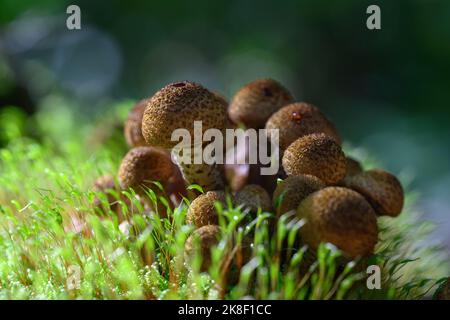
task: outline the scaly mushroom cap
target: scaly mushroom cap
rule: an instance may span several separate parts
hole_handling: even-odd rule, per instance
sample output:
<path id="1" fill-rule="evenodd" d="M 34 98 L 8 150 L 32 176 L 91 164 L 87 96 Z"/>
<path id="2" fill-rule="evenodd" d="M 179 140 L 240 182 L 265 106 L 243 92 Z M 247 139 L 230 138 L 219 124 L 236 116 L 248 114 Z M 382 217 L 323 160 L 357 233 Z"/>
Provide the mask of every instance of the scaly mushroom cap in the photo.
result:
<path id="1" fill-rule="evenodd" d="M 246 186 L 241 190 L 236 193 L 234 200 L 234 204 L 237 206 L 242 206 L 244 210 L 245 208 L 251 212 L 256 212 L 260 209 L 267 212 L 271 210 L 271 200 L 269 195 L 267 191 L 262 187 L 258 185 L 253 184 Z"/>
<path id="2" fill-rule="evenodd" d="M 202 271 L 206 271 L 210 267 L 211 263 L 211 248 L 219 243 L 220 239 L 220 230 L 219 226 L 215 225 L 205 225 L 195 230 L 189 237 L 186 242 L 185 247 L 185 257 L 187 260 L 194 254 L 196 247 L 196 241 L 199 241 L 199 246 L 200 252 L 202 259 L 202 263 L 200 269 Z"/>
<path id="3" fill-rule="evenodd" d="M 145 108 L 147 103 L 149 99 L 143 99 L 136 104 L 130 111 L 127 119 L 124 125 L 124 133 L 127 144 L 131 147 L 146 146 L 147 144 L 142 134 L 142 121 Z"/>
<path id="4" fill-rule="evenodd" d="M 285 106 L 273 114 L 268 120 L 266 124 L 266 129 L 279 129 L 279 145 L 281 150 L 285 150 L 292 142 L 303 136 L 315 133 L 323 133 L 334 139 L 340 146 L 341 142 L 341 139 L 334 126 L 316 106 L 310 104 L 301 102 L 302 103 L 295 103 Z"/>
<path id="5" fill-rule="evenodd" d="M 236 123 L 242 123 L 248 128 L 264 128 L 266 122 L 269 117 L 283 106 L 287 104 L 292 103 L 294 99 L 287 89 L 276 81 L 271 79 L 259 79 L 261 80 L 256 80 L 244 86 L 236 93 L 231 102 L 229 110 L 229 114 L 232 121 Z"/>
<path id="6" fill-rule="evenodd" d="M 325 187 L 325 185 L 321 180 L 314 176 L 310 175 L 300 175 L 298 176 L 290 176 L 278 184 L 274 192 L 273 197 L 273 203 L 276 208 L 278 215 L 281 215 L 292 210 L 296 210 L 300 203 L 310 194 L 316 191 Z"/>
<path id="7" fill-rule="evenodd" d="M 293 142 L 285 151 L 282 160 L 283 167 L 287 175 L 298 175 L 305 174 L 314 175 L 327 184 L 334 184 L 340 181 L 345 177 L 346 171 L 346 158 L 340 147 L 335 140 L 324 134 L 310 134 L 302 137 Z"/>
<path id="8" fill-rule="evenodd" d="M 194 121 L 202 121 L 202 131 L 213 128 L 222 130 L 226 127 L 227 121 L 227 113 L 226 106 L 222 100 L 201 85 L 192 82 L 184 81 L 167 85 L 151 97 L 147 104 L 143 117 L 142 128 L 142 132 L 146 142 L 150 145 L 170 149 L 177 145 L 180 141 L 171 141 L 172 132 L 177 129 L 182 128 L 189 130 L 192 141 L 194 138 Z"/>
<path id="9" fill-rule="evenodd" d="M 363 172 L 363 168 L 360 162 L 355 159 L 352 158 L 347 156 L 346 158 L 347 164 L 347 170 L 346 175 L 349 176 L 353 176 L 362 172 Z"/>
<path id="10" fill-rule="evenodd" d="M 346 177 L 343 181 L 343 185 L 348 188 L 352 189 L 362 194 L 373 207 L 378 215 L 386 215 L 394 217 L 398 216 L 402 210 L 404 202 L 404 191 L 399 181 L 394 175 L 382 170 L 369 170 L 353 176 Z"/>
<path id="11" fill-rule="evenodd" d="M 297 214 L 299 218 L 305 219 L 305 225 L 300 228 L 300 235 L 303 241 L 315 250 L 316 250 L 321 242 L 328 242 L 333 244 L 343 251 L 346 256 L 353 258 L 360 256 L 364 257 L 372 254 L 378 239 L 378 231 L 376 215 L 369 203 L 358 193 L 352 190 L 340 187 L 327 187 L 309 195 L 305 200 L 303 200 L 297 210 Z"/>
<path id="12" fill-rule="evenodd" d="M 125 189 L 132 188 L 138 193 L 145 193 L 145 187 L 149 188 L 153 186 L 152 182 L 157 181 L 164 183 L 171 177 L 174 171 L 173 163 L 171 162 L 170 155 L 163 150 L 153 147 L 144 146 L 131 149 L 124 157 L 120 166 L 118 174 L 121 188 Z"/>
<path id="13" fill-rule="evenodd" d="M 439 300 L 450 300 L 450 278 L 448 278 L 439 288 L 436 293 L 436 299 Z"/>
<path id="14" fill-rule="evenodd" d="M 226 199 L 226 195 L 224 191 L 209 191 L 195 198 L 190 205 L 188 209 L 186 219 L 189 224 L 193 224 L 198 228 L 207 225 L 214 225 L 218 224 L 218 215 L 217 211 L 215 207 L 215 202 L 219 202 L 225 205 Z"/>

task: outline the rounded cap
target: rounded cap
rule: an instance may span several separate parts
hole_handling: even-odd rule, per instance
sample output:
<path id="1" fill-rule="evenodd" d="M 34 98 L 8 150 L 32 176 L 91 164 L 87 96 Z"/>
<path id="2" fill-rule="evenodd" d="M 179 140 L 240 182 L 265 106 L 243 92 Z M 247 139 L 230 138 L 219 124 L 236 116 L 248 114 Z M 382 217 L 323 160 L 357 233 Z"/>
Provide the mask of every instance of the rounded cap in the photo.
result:
<path id="1" fill-rule="evenodd" d="M 138 193 L 145 193 L 145 187 L 149 187 L 153 186 L 152 182 L 157 181 L 165 183 L 172 175 L 174 171 L 174 168 L 169 154 L 163 150 L 153 147 L 147 147 L 144 146 L 131 149 L 124 157 L 120 166 L 118 174 L 120 185 L 123 189 L 132 188 Z"/>
<path id="2" fill-rule="evenodd" d="M 297 214 L 299 218 L 305 219 L 305 225 L 300 228 L 300 235 L 303 241 L 315 250 L 316 250 L 321 242 L 328 242 L 333 244 L 343 251 L 345 255 L 351 258 L 368 256 L 372 254 L 378 239 L 378 229 L 376 215 L 369 203 L 358 193 L 352 190 L 340 187 L 327 187 L 309 195 L 305 200 L 303 200 L 297 210 Z"/>
<path id="3" fill-rule="evenodd" d="M 220 202 L 225 205 L 226 199 L 226 195 L 224 191 L 209 191 L 195 198 L 190 205 L 188 209 L 186 219 L 189 224 L 193 224 L 198 228 L 207 225 L 213 225 L 218 224 L 218 215 L 217 211 L 215 207 L 215 202 Z"/>
<path id="4" fill-rule="evenodd" d="M 145 146 L 147 144 L 142 134 L 142 121 L 145 108 L 147 103 L 149 99 L 143 99 L 136 104 L 130 111 L 127 119 L 124 125 L 124 133 L 127 144 L 131 147 Z"/>
<path id="5" fill-rule="evenodd" d="M 393 175 L 385 171 L 376 169 L 378 170 L 369 170 L 353 176 L 349 176 L 344 179 L 343 185 L 362 194 L 373 207 L 378 215 L 385 215 L 394 217 L 399 215 L 402 210 L 404 202 L 404 191 L 398 179 Z"/>
<path id="6" fill-rule="evenodd" d="M 273 203 L 276 208 L 278 216 L 292 210 L 296 210 L 300 203 L 304 199 L 310 194 L 320 189 L 325 187 L 325 185 L 321 180 L 314 176 L 310 175 L 301 175 L 297 176 L 290 176 L 278 184 L 274 192 L 273 197 Z"/>
<path id="7" fill-rule="evenodd" d="M 302 137 L 293 142 L 285 151 L 282 160 L 282 164 L 285 171 L 288 175 L 297 175 L 306 174 L 313 175 L 317 177 L 327 184 L 334 184 L 340 181 L 345 177 L 346 171 L 346 158 L 340 147 L 335 140 L 324 134 L 310 134 Z"/>
<path id="8" fill-rule="evenodd" d="M 244 210 L 248 210 L 251 212 L 257 212 L 259 208 L 263 211 L 267 212 L 271 210 L 271 201 L 270 197 L 268 193 L 264 188 L 260 186 L 255 184 L 251 184 L 246 186 L 241 190 L 237 192 L 235 196 L 234 201 L 235 206 L 242 206 Z"/>
<path id="9" fill-rule="evenodd" d="M 287 89 L 286 89 L 276 81 L 271 79 L 260 79 L 247 84 L 236 93 L 231 102 L 229 110 L 229 114 L 232 121 L 236 123 L 242 123 L 248 128 L 264 128 L 267 120 L 271 115 L 285 105 L 293 102 L 294 99 Z"/>
<path id="10" fill-rule="evenodd" d="M 196 245 L 195 245 L 198 240 L 200 252 L 202 259 L 202 263 L 200 269 L 202 271 L 206 271 L 210 267 L 211 263 L 211 251 L 212 247 L 218 244 L 220 240 L 220 230 L 219 226 L 215 225 L 205 225 L 194 231 L 189 237 L 186 242 L 185 247 L 185 255 L 187 260 L 195 253 Z"/>
<path id="11" fill-rule="evenodd" d="M 189 132 L 193 141 L 194 137 L 194 121 L 202 121 L 202 130 L 205 131 L 212 128 L 224 130 L 227 124 L 227 113 L 226 106 L 221 99 L 202 86 L 192 82 L 184 81 L 167 85 L 156 93 L 148 102 L 144 113 L 142 125 L 142 132 L 146 142 L 150 145 L 170 149 L 179 143 L 179 141 L 171 141 L 171 137 L 174 130 L 181 128 L 187 129 Z"/>
<path id="12" fill-rule="evenodd" d="M 107 200 L 109 204 L 109 208 L 103 208 L 102 203 L 99 197 L 95 197 L 93 201 L 94 208 L 98 208 L 102 212 L 106 212 L 110 209 L 117 213 L 119 207 L 115 200 L 117 200 L 111 192 L 118 192 L 120 191 L 115 181 L 113 176 L 109 174 L 106 175 L 101 176 L 95 180 L 93 188 L 94 192 L 102 193 L 106 195 Z"/>
<path id="13" fill-rule="evenodd" d="M 331 137 L 339 144 L 341 144 L 341 139 L 334 126 L 316 106 L 307 103 L 302 102 L 298 103 L 295 103 L 285 106 L 273 114 L 268 120 L 266 124 L 266 129 L 279 129 L 279 146 L 281 150 L 284 150 L 297 139 L 303 136 L 314 133 L 323 133 Z"/>
<path id="14" fill-rule="evenodd" d="M 349 176 L 353 176 L 362 172 L 363 172 L 363 168 L 360 162 L 353 158 L 347 156 L 346 158 L 347 164 L 347 170 L 346 175 Z"/>

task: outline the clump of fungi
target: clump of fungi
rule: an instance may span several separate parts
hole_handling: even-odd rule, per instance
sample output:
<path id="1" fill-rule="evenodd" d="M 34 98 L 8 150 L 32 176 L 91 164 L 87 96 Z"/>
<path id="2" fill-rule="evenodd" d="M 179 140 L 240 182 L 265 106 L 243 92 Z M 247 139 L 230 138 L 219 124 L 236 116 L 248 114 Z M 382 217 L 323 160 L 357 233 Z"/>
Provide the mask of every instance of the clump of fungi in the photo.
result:
<path id="1" fill-rule="evenodd" d="M 244 214 L 254 217 L 260 212 L 274 213 L 274 220 L 287 213 L 305 221 L 299 232 L 299 242 L 314 250 L 323 242 L 331 243 L 341 250 L 348 259 L 371 256 L 378 241 L 377 217 L 382 216 L 396 217 L 402 212 L 404 196 L 401 184 L 394 175 L 379 169 L 365 170 L 357 160 L 345 154 L 341 146 L 342 140 L 334 124 L 314 105 L 297 101 L 288 90 L 275 80 L 263 79 L 251 82 L 240 89 L 228 104 L 226 99 L 197 83 L 186 81 L 169 84 L 150 97 L 142 100 L 131 110 L 124 129 L 126 140 L 131 149 L 124 157 L 118 173 L 119 186 L 114 183 L 114 178 L 110 176 L 101 180 L 105 187 L 96 187 L 97 192 L 109 188 L 121 191 L 132 188 L 138 196 L 145 199 L 148 187 L 154 190 L 153 181 L 159 181 L 172 201 L 173 206 L 179 205 L 182 197 L 190 197 L 191 202 L 187 212 L 186 220 L 195 230 L 185 244 L 185 252 L 188 257 L 193 250 L 193 238 L 199 238 L 203 261 L 201 269 L 205 271 L 211 262 L 210 249 L 219 242 L 220 234 L 218 204 L 225 208 L 230 203 L 240 208 Z M 190 164 L 180 162 L 176 155 L 169 153 L 178 143 L 170 138 L 175 129 L 184 128 L 194 137 L 194 121 L 202 121 L 202 131 L 217 129 L 222 132 L 229 128 L 277 129 L 279 133 L 279 160 L 282 165 L 278 173 L 271 177 L 264 177 L 254 173 L 258 165 Z M 194 157 L 196 147 L 204 147 L 203 142 L 197 146 L 193 142 L 182 147 L 184 151 Z M 186 185 L 197 184 L 204 190 L 202 194 L 187 192 Z M 237 149 L 238 156 L 247 157 L 249 152 L 257 151 Z M 150 206 L 149 210 L 163 215 L 163 211 Z"/>

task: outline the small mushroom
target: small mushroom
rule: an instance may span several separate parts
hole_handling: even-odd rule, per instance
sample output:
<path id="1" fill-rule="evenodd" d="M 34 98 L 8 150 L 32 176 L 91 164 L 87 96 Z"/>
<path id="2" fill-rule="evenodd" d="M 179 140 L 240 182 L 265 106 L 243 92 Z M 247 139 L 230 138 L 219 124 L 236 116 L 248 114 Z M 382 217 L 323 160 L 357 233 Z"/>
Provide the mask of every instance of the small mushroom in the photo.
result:
<path id="1" fill-rule="evenodd" d="M 346 187 L 354 190 L 362 194 L 373 207 L 378 215 L 385 215 L 395 217 L 401 213 L 404 202 L 404 192 L 400 182 L 395 176 L 385 171 L 377 169 L 372 170 L 368 170 L 352 176 L 348 176 L 344 179 L 342 184 Z"/>
<path id="2" fill-rule="evenodd" d="M 331 243 L 343 251 L 344 255 L 350 258 L 363 257 L 371 255 L 378 240 L 378 229 L 376 215 L 373 209 L 363 196 L 352 190 L 340 187 L 326 187 L 311 194 L 301 202 L 297 210 L 297 216 L 305 220 L 305 224 L 300 229 L 300 235 L 303 242 L 310 246 L 313 250 L 317 250 L 320 243 Z"/>
<path id="3" fill-rule="evenodd" d="M 334 184 L 340 181 L 345 177 L 346 171 L 346 159 L 341 147 L 337 144 L 335 140 L 324 134 L 313 134 L 304 136 L 294 141 L 285 151 L 282 160 L 282 164 L 287 175 L 298 175 L 305 174 L 314 175 L 328 185 Z"/>
<path id="4" fill-rule="evenodd" d="M 306 198 L 310 194 L 320 189 L 325 187 L 325 184 L 317 177 L 310 175 L 301 175 L 297 176 L 290 176 L 278 184 L 273 195 L 273 204 L 276 209 L 277 215 L 279 216 L 292 210 L 296 210 L 302 200 Z"/>
<path id="5" fill-rule="evenodd" d="M 220 239 L 220 234 L 221 232 L 219 226 L 215 225 L 206 225 L 197 229 L 190 235 L 185 244 L 185 259 L 189 260 L 196 251 L 195 241 L 199 241 L 199 247 L 202 260 L 200 271 L 204 272 L 208 270 L 211 264 L 211 251 L 212 247 L 218 244 Z"/>
<path id="6" fill-rule="evenodd" d="M 236 123 L 242 123 L 248 128 L 264 128 L 267 120 L 271 115 L 285 105 L 293 102 L 294 99 L 287 89 L 284 88 L 281 84 L 274 80 L 270 79 L 260 79 L 247 84 L 236 93 L 231 102 L 229 110 L 229 114 L 232 121 Z"/>
<path id="7" fill-rule="evenodd" d="M 124 133 L 125 139 L 129 147 L 133 148 L 134 147 L 142 146 L 146 146 L 147 144 L 142 134 L 142 121 L 145 108 L 147 103 L 148 103 L 148 99 L 142 99 L 132 108 L 124 125 Z"/>
<path id="8" fill-rule="evenodd" d="M 255 213 L 260 209 L 265 212 L 269 212 L 272 208 L 270 196 L 264 188 L 258 185 L 252 184 L 246 186 L 241 190 L 236 193 L 234 200 L 234 204 L 237 206 L 242 206 L 243 209 Z"/>
<path id="9" fill-rule="evenodd" d="M 222 131 L 226 129 L 228 120 L 226 106 L 222 100 L 205 88 L 198 84 L 192 82 L 184 81 L 167 85 L 156 93 L 148 102 L 144 114 L 142 125 L 142 132 L 145 139 L 149 145 L 161 147 L 170 150 L 179 144 L 179 141 L 172 141 L 171 137 L 174 130 L 182 128 L 186 129 L 190 134 L 191 141 L 194 141 L 194 121 L 202 121 L 202 133 L 208 129 L 217 129 Z M 194 164 L 193 153 L 191 153 L 191 163 L 182 163 L 178 157 L 174 159 L 178 166 L 179 166 L 184 178 L 188 184 L 198 184 L 206 191 L 221 189 L 224 187 L 223 170 L 215 163 L 210 165 L 205 163 L 198 164 Z M 202 147 L 191 142 L 190 144 L 183 146 L 183 152 L 194 151 Z"/>
<path id="10" fill-rule="evenodd" d="M 107 216 L 109 212 L 113 212 L 117 215 L 119 222 L 123 222 L 127 220 L 122 206 L 120 202 L 121 200 L 128 208 L 129 212 L 133 212 L 138 209 L 134 207 L 134 203 L 126 195 L 122 194 L 120 186 L 116 184 L 116 182 L 113 176 L 109 174 L 107 174 L 96 179 L 95 183 L 94 181 L 93 191 L 97 193 L 102 193 L 106 195 L 108 205 L 105 207 L 103 203 L 99 197 L 95 197 L 93 203 L 95 209 L 100 213 Z M 145 211 L 150 210 L 150 207 L 147 201 L 143 198 L 136 194 L 136 200 L 140 203 L 142 207 Z"/>
<path id="11" fill-rule="evenodd" d="M 349 176 L 353 176 L 362 172 L 363 172 L 363 168 L 360 162 L 353 158 L 347 156 L 346 158 L 347 164 L 347 168 L 346 175 Z"/>
<path id="12" fill-rule="evenodd" d="M 221 202 L 219 203 L 225 204 L 226 200 L 226 195 L 224 191 L 209 191 L 199 196 L 193 200 L 188 209 L 186 219 L 189 224 L 193 224 L 198 228 L 207 225 L 215 225 L 219 223 L 218 214 L 215 205 L 216 202 Z"/>
<path id="13" fill-rule="evenodd" d="M 139 194 L 144 195 L 147 187 L 153 189 L 154 185 L 153 182 L 158 181 L 164 185 L 172 176 L 174 172 L 174 168 L 169 155 L 163 150 L 157 148 L 145 146 L 141 146 L 132 149 L 127 153 L 123 159 L 119 169 L 118 175 L 121 188 L 124 189 L 132 188 Z"/>
<path id="14" fill-rule="evenodd" d="M 302 102 L 287 105 L 276 112 L 269 118 L 266 124 L 266 129 L 279 129 L 279 145 L 281 150 L 285 150 L 289 145 L 299 138 L 303 136 L 315 133 L 323 133 L 334 139 L 340 146 L 341 142 L 341 139 L 335 127 L 316 106 Z"/>
<path id="15" fill-rule="evenodd" d="M 438 289 L 436 292 L 435 298 L 438 300 L 450 300 L 450 276 Z"/>

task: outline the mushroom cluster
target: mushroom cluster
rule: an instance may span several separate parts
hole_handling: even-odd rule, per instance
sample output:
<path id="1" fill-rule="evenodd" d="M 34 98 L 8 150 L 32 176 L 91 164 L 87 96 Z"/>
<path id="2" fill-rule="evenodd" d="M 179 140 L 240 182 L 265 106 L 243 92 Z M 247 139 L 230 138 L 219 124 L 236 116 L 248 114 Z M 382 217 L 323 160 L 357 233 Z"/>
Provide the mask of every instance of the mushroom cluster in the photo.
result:
<path id="1" fill-rule="evenodd" d="M 210 260 L 207 253 L 212 245 L 216 244 L 220 232 L 217 205 L 225 206 L 230 202 L 252 217 L 259 211 L 274 212 L 276 217 L 290 213 L 306 222 L 300 230 L 300 241 L 315 250 L 322 241 L 334 244 L 349 258 L 364 257 L 371 255 L 378 240 L 377 216 L 395 217 L 401 213 L 404 199 L 402 186 L 395 176 L 381 169 L 365 170 L 357 160 L 345 155 L 342 149 L 342 140 L 334 124 L 315 105 L 296 101 L 291 93 L 277 81 L 270 79 L 260 79 L 247 84 L 238 91 L 229 103 L 219 94 L 213 92 L 197 83 L 185 81 L 168 84 L 151 97 L 140 101 L 131 111 L 124 127 L 126 140 L 131 149 L 123 160 L 118 173 L 119 186 L 121 190 L 132 188 L 139 197 L 145 198 L 146 188 L 154 189 L 153 182 L 158 180 L 173 199 L 172 204 L 177 206 L 182 196 L 189 196 L 192 200 L 187 213 L 186 222 L 194 226 L 193 237 L 200 237 L 202 252 L 206 260 L 201 268 L 206 269 Z M 259 165 L 243 165 L 212 163 L 181 162 L 171 151 L 178 143 L 171 138 L 174 130 L 181 128 L 195 136 L 194 121 L 202 121 L 202 133 L 209 129 L 215 129 L 221 132 L 233 127 L 278 130 L 280 171 L 271 177 L 259 175 Z M 194 141 L 183 146 L 183 151 L 194 158 L 196 147 L 205 147 L 204 142 L 199 143 Z M 203 194 L 187 192 L 186 185 L 197 184 L 204 190 Z M 186 252 L 192 252 L 192 237 L 186 243 Z M 251 150 L 239 150 L 246 158 Z"/>

